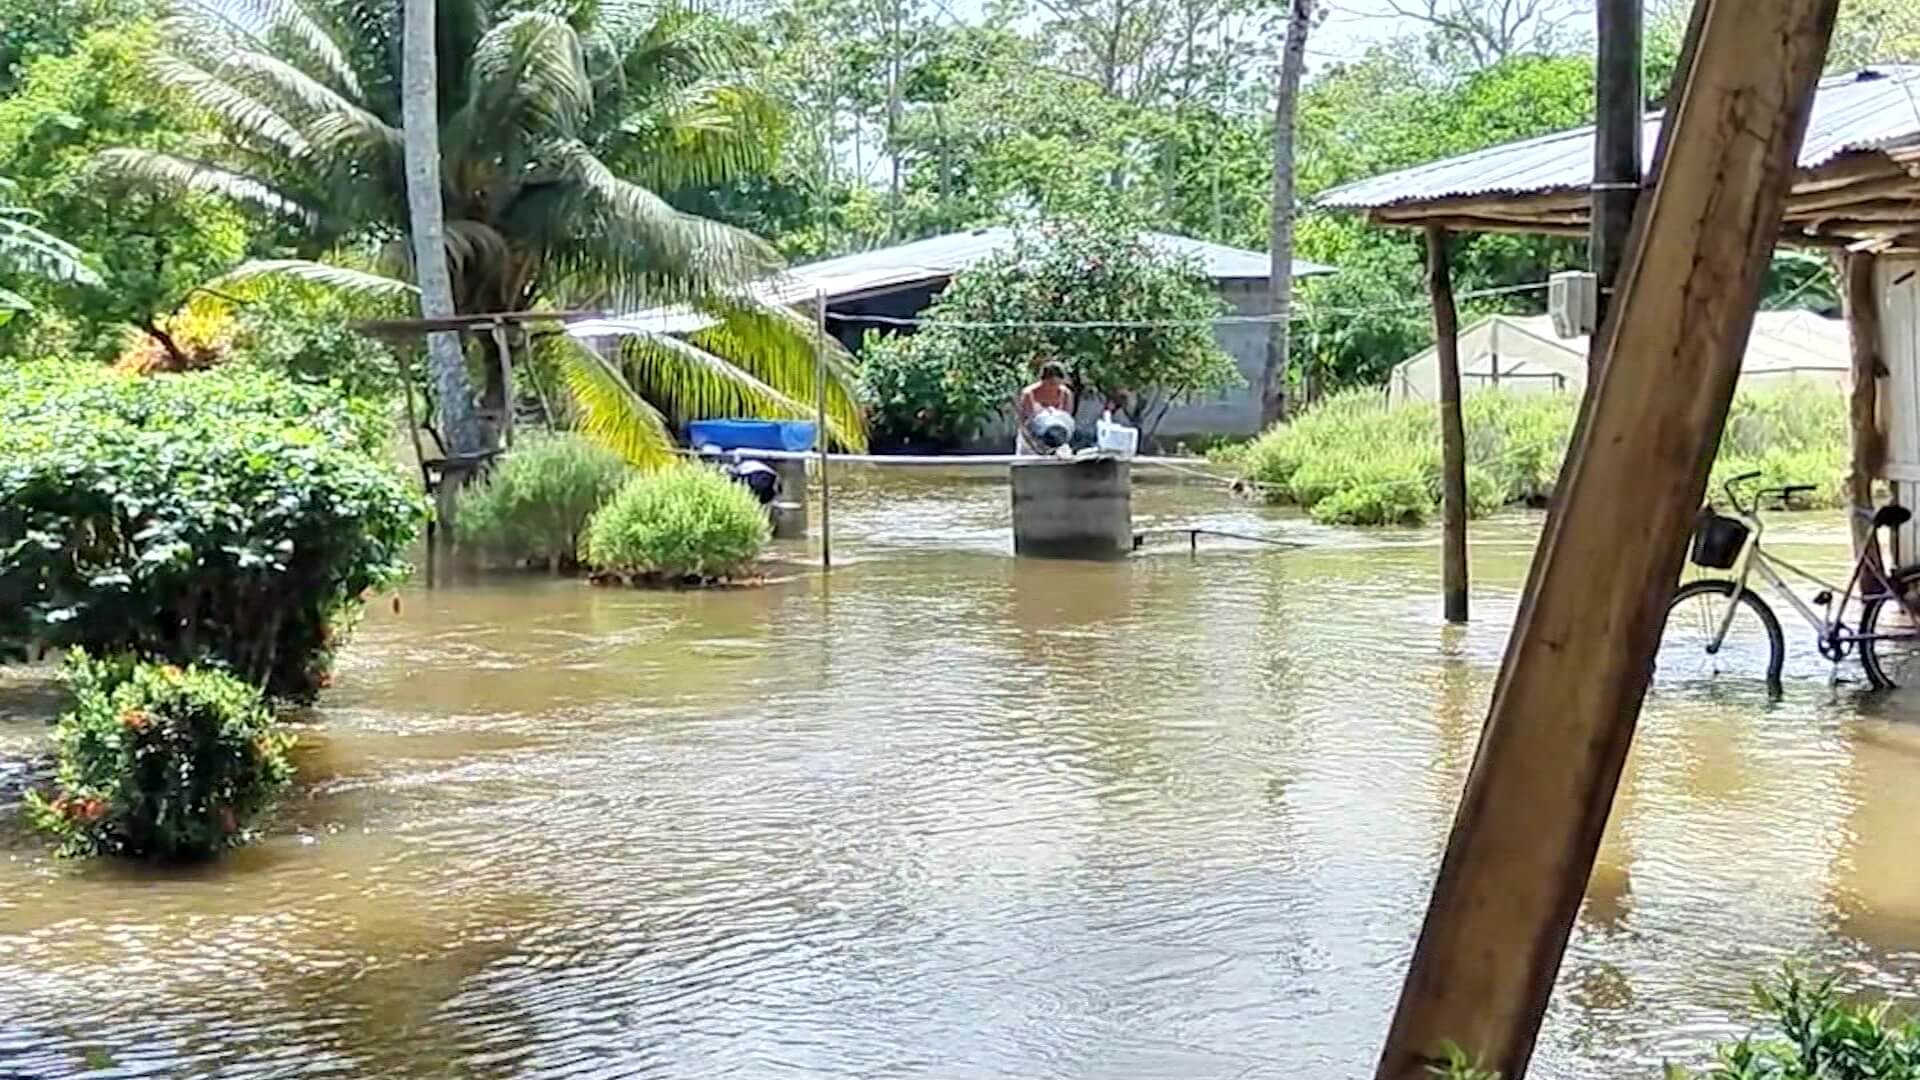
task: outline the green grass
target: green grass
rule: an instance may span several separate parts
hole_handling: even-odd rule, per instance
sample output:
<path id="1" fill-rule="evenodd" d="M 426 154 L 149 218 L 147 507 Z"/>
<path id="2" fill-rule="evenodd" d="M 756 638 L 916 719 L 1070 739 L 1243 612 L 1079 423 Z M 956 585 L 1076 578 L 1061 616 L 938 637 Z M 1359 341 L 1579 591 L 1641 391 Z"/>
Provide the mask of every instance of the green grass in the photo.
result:
<path id="1" fill-rule="evenodd" d="M 1378 391 L 1354 391 L 1329 398 L 1290 423 L 1273 428 L 1235 456 L 1240 472 L 1272 501 L 1301 506 L 1321 523 L 1362 525 L 1419 524 L 1438 511 L 1440 492 L 1440 447 L 1438 407 L 1424 402 L 1388 408 Z M 1714 471 L 1714 491 L 1723 477 L 1758 469 L 1768 484 L 1817 484 L 1808 506 L 1843 507 L 1849 458 L 1847 404 L 1841 391 L 1806 386 L 1737 394 Z M 1464 401 L 1469 513 L 1480 517 L 1505 505 L 1541 505 L 1552 493 L 1574 424 L 1578 400 L 1570 395 L 1511 395 L 1488 391 L 1472 395 Z"/>

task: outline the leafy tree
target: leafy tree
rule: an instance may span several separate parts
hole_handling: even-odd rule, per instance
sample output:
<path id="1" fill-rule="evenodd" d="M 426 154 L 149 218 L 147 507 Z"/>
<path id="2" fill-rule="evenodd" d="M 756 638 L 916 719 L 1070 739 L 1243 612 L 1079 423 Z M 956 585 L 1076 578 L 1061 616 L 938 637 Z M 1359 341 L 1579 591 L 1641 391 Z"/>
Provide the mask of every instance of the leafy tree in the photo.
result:
<path id="1" fill-rule="evenodd" d="M 1130 222 L 1111 217 L 1057 221 L 1022 231 L 1007 248 L 958 276 L 927 313 L 927 323 L 915 335 L 868 358 L 866 381 L 882 432 L 896 436 L 927 431 L 954 441 L 972 436 L 1045 361 L 1056 360 L 1068 366 L 1081 406 L 1110 402 L 1149 437 L 1171 405 L 1196 394 L 1220 390 L 1240 381 L 1234 363 L 1218 346 L 1207 322 L 1225 309 L 1200 267 L 1149 246 Z M 1003 326 L 996 323 L 1187 323 L 1161 326 Z"/>
<path id="2" fill-rule="evenodd" d="M 153 8 L 140 0 L 0 0 L 0 98 L 15 92 L 28 66 L 39 58 L 66 55 L 90 32 L 104 27 L 132 22 L 153 13 Z"/>
<path id="3" fill-rule="evenodd" d="M 18 290 L 44 310 L 57 309 L 72 321 L 74 338 L 63 346 L 81 354 L 104 356 L 119 351 L 126 327 L 137 327 L 171 354 L 178 354 L 167 321 L 198 285 L 243 258 L 253 238 L 243 215 L 208 198 L 157 193 L 106 175 L 96 167 L 96 153 L 111 145 L 183 149 L 201 134 L 197 112 L 183 96 L 155 89 L 145 75 L 146 55 L 158 39 L 151 26 L 136 25 L 89 33 L 70 55 L 42 58 L 31 65 L 16 94 L 0 100 L 0 161 L 5 161 L 22 199 L 43 215 L 40 226 L 94 256 L 97 275 L 67 275 Z"/>
<path id="4" fill-rule="evenodd" d="M 439 8 L 439 92 L 446 237 L 456 309 L 464 313 L 523 310 L 544 303 L 577 305 L 686 304 L 707 316 L 707 326 L 691 334 L 630 336 L 612 357 L 562 343 L 562 360 L 588 429 L 639 463 L 666 461 L 674 418 L 713 411 L 806 415 L 818 368 L 811 327 L 789 311 L 759 303 L 745 286 L 778 265 L 767 244 L 735 229 L 673 209 L 658 191 L 722 182 L 752 171 L 774 154 L 783 113 L 774 101 L 734 76 L 752 54 L 738 32 L 713 18 L 687 10 L 621 2 L 496 11 L 474 0 L 452 0 Z M 381 267 L 405 275 L 407 214 L 400 134 L 399 8 L 396 0 L 267 0 L 246 27 L 185 10 L 155 76 L 217 118 L 223 137 L 203 155 L 130 148 L 107 155 L 112 170 L 161 190 L 207 192 L 283 221 L 303 253 L 320 256 L 342 245 L 379 245 Z M 843 366 L 831 361 L 831 421 L 841 442 L 859 443 L 862 428 Z M 242 269 L 234 278 L 288 271 L 326 279 L 325 266 L 281 262 Z M 337 275 L 336 280 L 373 287 L 368 275 Z"/>

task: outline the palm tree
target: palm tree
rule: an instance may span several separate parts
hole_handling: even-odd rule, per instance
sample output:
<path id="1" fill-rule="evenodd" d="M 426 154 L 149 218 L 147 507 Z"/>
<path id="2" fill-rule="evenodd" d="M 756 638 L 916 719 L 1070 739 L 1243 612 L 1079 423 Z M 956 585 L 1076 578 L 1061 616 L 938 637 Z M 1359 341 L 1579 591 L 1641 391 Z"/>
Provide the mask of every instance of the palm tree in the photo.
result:
<path id="1" fill-rule="evenodd" d="M 707 15 L 633 0 L 561 0 L 560 5 L 495 12 L 484 0 L 442 0 L 437 25 L 442 192 L 454 304 L 462 314 L 525 310 L 543 304 L 591 307 L 683 306 L 702 314 L 693 333 L 629 336 L 611 357 L 551 338 L 588 428 L 642 464 L 665 460 L 673 421 L 718 413 L 806 416 L 821 361 L 830 368 L 829 426 L 842 445 L 862 445 L 864 433 L 845 354 L 816 340 L 811 324 L 788 309 L 760 301 L 747 285 L 777 271 L 769 246 L 744 232 L 674 209 L 659 193 L 719 184 L 765 166 L 779 144 L 783 114 L 771 100 L 734 76 L 751 53 L 743 36 Z M 227 138 L 201 159 L 127 148 L 103 155 L 105 167 L 156 185 L 214 193 L 287 222 L 308 255 L 375 248 L 379 266 L 397 280 L 412 278 L 402 129 L 401 0 L 205 0 L 170 19 L 167 51 L 153 60 L 154 73 L 216 117 Z M 278 271 L 324 282 L 330 272 L 310 262 L 281 260 L 242 268 L 233 278 Z"/>
<path id="2" fill-rule="evenodd" d="M 40 217 L 33 211 L 14 202 L 17 186 L 9 179 L 0 176 L 0 272 L 12 272 L 44 279 L 98 285 L 100 280 L 83 253 L 72 245 L 48 233 L 33 223 Z M 24 297 L 0 285 L 0 325 L 16 314 L 32 309 Z"/>

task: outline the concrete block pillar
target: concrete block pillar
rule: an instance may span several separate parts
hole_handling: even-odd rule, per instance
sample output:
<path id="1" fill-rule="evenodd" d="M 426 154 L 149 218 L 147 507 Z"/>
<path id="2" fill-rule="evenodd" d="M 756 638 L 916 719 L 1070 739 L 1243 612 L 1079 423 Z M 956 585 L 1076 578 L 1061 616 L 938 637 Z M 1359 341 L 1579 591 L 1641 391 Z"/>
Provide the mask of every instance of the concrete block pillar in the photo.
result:
<path id="1" fill-rule="evenodd" d="M 1037 458 L 1015 462 L 1010 469 L 1013 532 L 1016 555 L 1024 556 L 1081 559 L 1115 559 L 1127 557 L 1133 546 L 1130 500 L 1131 486 L 1129 462 L 1112 458 L 1098 457 L 1074 459 Z"/>
<path id="2" fill-rule="evenodd" d="M 780 459 L 768 462 L 779 477 L 781 484 L 781 493 L 771 508 L 771 517 L 775 539 L 804 539 L 808 530 L 808 469 L 806 460 L 794 459 Z"/>

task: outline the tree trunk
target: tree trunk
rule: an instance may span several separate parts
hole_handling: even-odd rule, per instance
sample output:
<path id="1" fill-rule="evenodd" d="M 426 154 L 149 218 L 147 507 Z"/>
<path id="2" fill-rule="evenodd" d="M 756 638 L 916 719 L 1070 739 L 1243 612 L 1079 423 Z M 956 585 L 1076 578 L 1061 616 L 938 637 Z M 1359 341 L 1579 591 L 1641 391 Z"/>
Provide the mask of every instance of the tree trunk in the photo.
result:
<path id="1" fill-rule="evenodd" d="M 1294 131 L 1299 89 L 1303 73 L 1306 42 L 1311 25 L 1312 0 L 1291 0 L 1275 105 L 1270 250 L 1270 312 L 1272 316 L 1261 388 L 1262 423 L 1265 427 L 1285 418 L 1287 411 L 1287 376 L 1293 283 L 1291 274 L 1294 214 Z"/>
<path id="2" fill-rule="evenodd" d="M 403 50 L 403 101 L 404 153 L 410 217 L 410 238 L 423 318 L 446 318 L 456 313 L 445 247 L 437 106 L 437 59 L 435 49 L 435 0 L 405 0 Z M 428 334 L 428 368 L 436 393 L 443 443 L 448 453 L 469 453 L 482 449 L 485 443 L 473 406 L 472 392 L 458 333 Z"/>

